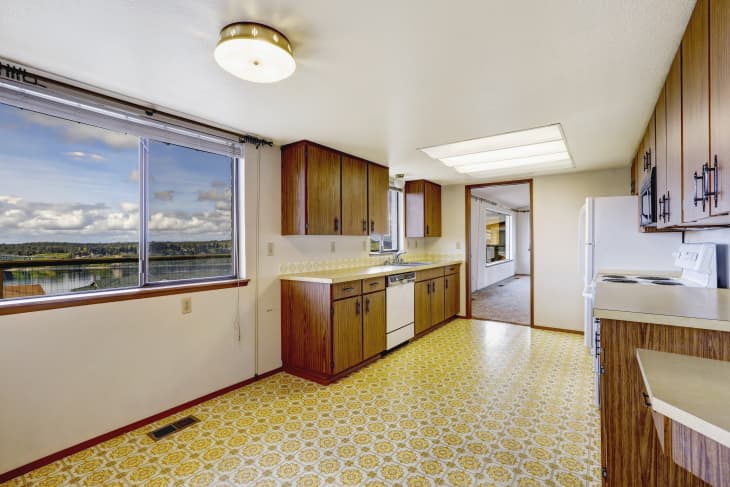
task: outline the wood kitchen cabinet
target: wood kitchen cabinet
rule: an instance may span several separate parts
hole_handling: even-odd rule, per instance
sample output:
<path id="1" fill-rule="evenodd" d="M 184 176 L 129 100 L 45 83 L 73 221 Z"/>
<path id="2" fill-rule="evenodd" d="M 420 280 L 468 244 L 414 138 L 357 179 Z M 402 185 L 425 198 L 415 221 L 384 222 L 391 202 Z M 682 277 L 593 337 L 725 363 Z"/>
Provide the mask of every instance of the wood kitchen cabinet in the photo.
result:
<path id="1" fill-rule="evenodd" d="M 709 216 L 709 207 L 702 198 L 703 194 L 702 179 L 703 167 L 709 160 L 709 69 L 708 0 L 698 0 L 684 35 L 682 43 L 682 98 L 683 134 L 683 222 L 693 222 Z"/>
<path id="2" fill-rule="evenodd" d="M 416 335 L 427 331 L 434 326 L 442 322 L 446 319 L 445 310 L 445 293 L 444 268 L 425 270 L 416 272 L 415 295 L 415 331 Z"/>
<path id="3" fill-rule="evenodd" d="M 368 235 L 372 233 L 387 233 L 388 171 L 386 167 L 307 141 L 300 141 L 281 147 L 281 163 L 282 235 Z"/>
<path id="4" fill-rule="evenodd" d="M 373 164 L 369 164 L 368 169 L 367 176 L 369 219 L 369 234 L 385 235 L 389 233 L 388 207 L 389 174 L 387 168 Z"/>
<path id="5" fill-rule="evenodd" d="M 730 3 L 725 0 L 711 0 L 710 5 L 709 51 L 710 55 L 709 85 L 710 113 L 710 167 L 708 188 L 717 194 L 711 196 L 707 206 L 712 216 L 730 212 L 730 163 L 730 100 Z"/>
<path id="6" fill-rule="evenodd" d="M 460 306 L 459 299 L 459 295 L 460 277 L 458 273 L 454 274 L 444 276 L 444 316 L 446 320 L 458 314 Z"/>
<path id="7" fill-rule="evenodd" d="M 658 227 L 663 228 L 680 225 L 682 221 L 682 95 L 681 72 L 681 48 L 675 56 L 665 83 L 665 87 L 663 91 L 664 99 L 664 114 L 663 118 L 657 110 L 657 144 L 660 148 L 659 138 L 664 136 L 664 147 L 657 150 L 664 156 L 664 161 L 657 164 L 657 186 L 658 210 Z M 663 134 L 660 136 L 660 124 L 663 128 Z"/>
<path id="8" fill-rule="evenodd" d="M 368 359 L 386 350 L 386 298 L 385 291 L 377 292 L 363 295 L 363 309 L 364 307 L 362 332 L 363 336 L 363 358 Z"/>
<path id="9" fill-rule="evenodd" d="M 406 212 L 405 216 L 406 238 L 434 237 L 440 237 L 442 232 L 441 227 L 441 187 L 434 183 L 424 180 L 416 180 L 414 181 L 407 181 L 405 185 L 405 200 Z"/>
<path id="10" fill-rule="evenodd" d="M 361 362 L 363 358 L 362 297 L 358 296 L 336 301 L 332 304 L 333 355 L 333 373 L 337 374 Z"/>
<path id="11" fill-rule="evenodd" d="M 363 160 L 349 156 L 342 156 L 341 164 L 342 178 L 341 186 L 342 196 L 342 235 L 368 235 L 368 197 L 369 193 L 368 186 L 368 162 Z"/>
<path id="12" fill-rule="evenodd" d="M 719 360 L 730 361 L 730 333 L 695 328 L 601 319 L 601 368 L 603 372 L 600 376 L 602 460 L 605 486 L 684 487 L 704 487 L 708 485 L 672 461 L 671 456 L 665 455 L 654 425 L 654 417 L 644 398 L 645 387 L 636 357 L 637 348 L 689 355 Z"/>

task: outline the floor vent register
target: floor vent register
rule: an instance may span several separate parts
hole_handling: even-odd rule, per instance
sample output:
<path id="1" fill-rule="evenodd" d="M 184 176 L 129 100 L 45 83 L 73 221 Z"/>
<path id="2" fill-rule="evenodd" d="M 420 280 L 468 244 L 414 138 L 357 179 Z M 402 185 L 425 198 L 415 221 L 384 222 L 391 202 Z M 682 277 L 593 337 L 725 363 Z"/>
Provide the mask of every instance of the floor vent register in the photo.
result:
<path id="1" fill-rule="evenodd" d="M 157 441 L 171 434 L 181 430 L 187 427 L 199 422 L 200 420 L 194 416 L 187 416 L 185 417 L 165 426 L 159 428 L 147 434 L 154 440 Z"/>

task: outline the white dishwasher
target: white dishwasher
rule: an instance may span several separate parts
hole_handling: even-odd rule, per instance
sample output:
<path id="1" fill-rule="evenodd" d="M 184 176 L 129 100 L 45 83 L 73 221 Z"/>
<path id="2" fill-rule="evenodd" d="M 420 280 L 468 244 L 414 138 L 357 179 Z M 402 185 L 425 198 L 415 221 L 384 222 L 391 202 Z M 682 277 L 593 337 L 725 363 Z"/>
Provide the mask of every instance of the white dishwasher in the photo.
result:
<path id="1" fill-rule="evenodd" d="M 386 322 L 387 340 L 386 349 L 389 350 L 400 344 L 409 340 L 414 337 L 414 318 L 415 298 L 414 294 L 415 272 L 409 272 L 400 274 L 387 276 L 386 303 Z"/>

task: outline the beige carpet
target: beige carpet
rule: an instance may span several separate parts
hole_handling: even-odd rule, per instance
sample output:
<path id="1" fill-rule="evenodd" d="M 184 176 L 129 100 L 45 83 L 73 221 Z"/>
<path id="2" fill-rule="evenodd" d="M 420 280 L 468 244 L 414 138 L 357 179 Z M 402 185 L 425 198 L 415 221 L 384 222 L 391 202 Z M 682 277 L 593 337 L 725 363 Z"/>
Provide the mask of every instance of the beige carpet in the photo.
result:
<path id="1" fill-rule="evenodd" d="M 530 321 L 530 275 L 516 275 L 472 293 L 472 314 L 474 318 L 529 325 Z"/>

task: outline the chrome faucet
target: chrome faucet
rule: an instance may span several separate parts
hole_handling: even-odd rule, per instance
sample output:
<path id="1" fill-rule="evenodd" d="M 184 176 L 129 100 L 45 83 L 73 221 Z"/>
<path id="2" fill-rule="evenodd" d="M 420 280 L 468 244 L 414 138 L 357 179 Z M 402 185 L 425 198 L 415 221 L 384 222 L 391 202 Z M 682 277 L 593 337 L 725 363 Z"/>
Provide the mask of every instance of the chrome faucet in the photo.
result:
<path id="1" fill-rule="evenodd" d="M 395 264 L 400 264 L 404 263 L 402 256 L 408 252 L 402 251 L 404 252 L 398 252 L 388 261 L 386 261 L 386 263 Z"/>

